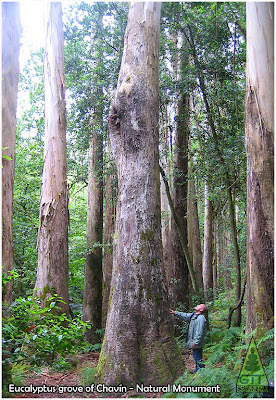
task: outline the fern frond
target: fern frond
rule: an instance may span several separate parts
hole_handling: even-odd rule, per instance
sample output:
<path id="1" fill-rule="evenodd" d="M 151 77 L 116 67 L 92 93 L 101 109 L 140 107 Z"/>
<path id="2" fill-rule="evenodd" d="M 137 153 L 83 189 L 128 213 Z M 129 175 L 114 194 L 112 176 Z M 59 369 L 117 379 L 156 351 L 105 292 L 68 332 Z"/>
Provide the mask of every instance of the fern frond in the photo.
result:
<path id="1" fill-rule="evenodd" d="M 264 335 L 257 341 L 257 345 L 261 344 L 262 342 L 270 340 L 274 340 L 274 328 L 271 329 L 264 333 Z"/>

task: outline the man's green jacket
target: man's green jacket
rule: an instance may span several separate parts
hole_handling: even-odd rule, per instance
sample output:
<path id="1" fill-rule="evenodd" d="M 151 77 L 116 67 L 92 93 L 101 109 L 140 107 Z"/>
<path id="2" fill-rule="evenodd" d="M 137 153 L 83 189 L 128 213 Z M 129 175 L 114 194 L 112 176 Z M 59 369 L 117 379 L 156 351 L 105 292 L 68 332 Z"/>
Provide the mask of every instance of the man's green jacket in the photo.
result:
<path id="1" fill-rule="evenodd" d="M 188 336 L 187 347 L 190 348 L 203 348 L 205 344 L 206 340 L 206 320 L 203 314 L 194 314 L 190 322 L 189 327 Z M 175 316 L 176 316 L 186 321 L 189 321 L 193 313 L 184 313 L 176 311 L 175 312 Z"/>

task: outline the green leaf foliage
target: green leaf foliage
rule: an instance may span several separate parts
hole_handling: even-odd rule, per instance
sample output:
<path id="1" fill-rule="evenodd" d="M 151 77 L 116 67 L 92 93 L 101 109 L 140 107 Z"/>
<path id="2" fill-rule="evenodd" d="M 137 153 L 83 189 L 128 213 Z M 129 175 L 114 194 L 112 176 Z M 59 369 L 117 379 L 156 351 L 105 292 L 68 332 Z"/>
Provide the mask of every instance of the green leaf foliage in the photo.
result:
<path id="1" fill-rule="evenodd" d="M 57 305 L 62 299 L 54 295 L 45 307 L 41 307 L 40 299 L 32 298 L 18 298 L 10 306 L 4 305 L 3 310 L 3 321 L 2 338 L 3 354 L 6 356 L 2 359 L 4 364 L 18 362 L 22 361 L 37 365 L 45 363 L 53 363 L 57 357 L 64 357 L 69 354 L 73 354 L 76 350 L 80 351 L 85 348 L 87 344 L 83 340 L 83 334 L 85 330 L 89 325 L 76 318 L 70 321 L 63 315 L 59 315 L 55 312 Z M 64 325 L 64 321 L 67 321 L 67 326 Z"/>

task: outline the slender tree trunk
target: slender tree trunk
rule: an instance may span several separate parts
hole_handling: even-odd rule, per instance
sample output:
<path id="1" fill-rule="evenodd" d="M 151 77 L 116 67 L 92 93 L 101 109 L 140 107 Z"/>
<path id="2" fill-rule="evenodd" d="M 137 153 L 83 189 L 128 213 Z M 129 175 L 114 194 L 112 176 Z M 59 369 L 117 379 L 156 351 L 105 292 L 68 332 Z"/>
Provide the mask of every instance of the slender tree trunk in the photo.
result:
<path id="1" fill-rule="evenodd" d="M 86 242 L 87 240 L 87 250 L 85 266 L 84 287 L 84 292 L 82 312 L 82 321 L 88 321 L 92 324 L 92 328 L 87 330 L 85 334 L 85 339 L 91 343 L 97 343 L 101 340 L 96 330 L 102 328 L 102 247 L 103 225 L 103 195 L 102 172 L 103 159 L 102 146 L 102 139 L 100 134 L 95 130 L 92 135 L 89 148 L 89 161 L 88 184 L 88 202 L 87 225 Z"/>
<path id="2" fill-rule="evenodd" d="M 221 237 L 220 218 L 218 214 L 216 221 L 216 246 L 217 260 L 216 258 L 217 264 L 217 269 L 216 267 L 217 273 L 217 288 L 218 290 L 221 288 L 221 284 L 222 278 L 221 280 L 222 268 L 222 251 L 221 247 L 222 242 Z"/>
<path id="3" fill-rule="evenodd" d="M 274 301 L 274 175 L 274 96 L 273 92 L 274 84 L 274 3 L 259 3 L 247 3 L 247 83 L 246 106 L 246 138 L 248 163 L 247 182 L 247 214 L 248 222 L 247 245 L 247 329 L 250 333 L 257 327 L 257 337 L 265 331 L 273 327 Z"/>
<path id="4" fill-rule="evenodd" d="M 69 316 L 68 285 L 68 231 L 69 219 L 68 206 L 67 183 L 66 138 L 65 89 L 64 60 L 64 42 L 62 16 L 62 7 L 60 2 L 49 3 L 48 11 L 47 34 L 44 61 L 45 105 L 45 145 L 40 207 L 38 242 L 38 268 L 35 293 L 45 300 L 55 294 L 63 298 L 64 303 L 60 303 L 61 312 Z"/>
<path id="5" fill-rule="evenodd" d="M 218 275 L 217 272 L 218 254 L 218 250 L 216 246 L 217 242 L 216 238 L 218 237 L 216 219 L 213 218 L 213 258 L 212 262 L 213 270 L 213 294 L 214 298 L 216 298 L 218 294 L 218 290 L 217 289 L 218 285 L 217 276 Z"/>
<path id="6" fill-rule="evenodd" d="M 193 263 L 193 224 L 192 205 L 193 199 L 192 197 L 193 193 L 191 187 L 191 183 L 192 179 L 190 175 L 190 169 L 189 167 L 189 172 L 188 189 L 188 193 L 187 212 L 187 221 L 188 241 L 188 250 L 192 261 Z"/>
<path id="7" fill-rule="evenodd" d="M 185 238 L 185 234 L 182 228 L 182 225 L 176 213 L 173 203 L 172 196 L 171 198 L 168 182 L 165 173 L 161 166 L 160 167 L 160 171 L 166 190 L 166 192 L 168 199 L 170 207 L 178 232 L 183 251 L 185 255 L 190 275 L 192 286 L 194 291 L 197 295 L 199 294 L 196 280 L 195 276 L 195 272 L 193 268 L 193 265 L 186 242 Z"/>
<path id="8" fill-rule="evenodd" d="M 190 193 L 190 202 L 191 226 L 190 233 L 192 246 L 191 246 L 193 266 L 195 273 L 196 280 L 199 291 L 200 296 L 203 296 L 203 288 L 202 265 L 202 257 L 201 242 L 200 233 L 198 212 L 198 208 L 196 196 L 196 192 L 194 181 L 192 177 L 189 181 Z"/>
<path id="9" fill-rule="evenodd" d="M 102 52 L 103 41 L 99 37 L 95 44 L 95 54 L 97 74 L 100 82 L 91 89 L 94 102 L 92 111 L 91 124 L 92 135 L 90 139 L 89 154 L 88 189 L 87 236 L 86 234 L 87 250 L 85 266 L 84 287 L 82 314 L 82 320 L 91 322 L 92 328 L 85 331 L 85 338 L 89 343 L 100 343 L 100 336 L 95 332 L 102 328 L 102 293 L 103 295 L 102 280 L 103 273 L 102 268 L 102 251 L 103 229 L 103 106 L 103 90 L 101 81 L 103 73 Z M 103 23 L 99 19 L 98 24 Z"/>
<path id="10" fill-rule="evenodd" d="M 166 283 L 162 257 L 159 164 L 158 141 L 159 137 L 158 118 L 158 76 L 160 17 L 161 3 L 153 3 L 133 2 L 130 7 L 125 39 L 124 50 L 116 95 L 111 107 L 109 117 L 112 149 L 118 172 L 119 194 L 116 218 L 114 258 L 109 312 L 108 313 L 105 338 L 98 366 L 98 375 L 99 381 L 109 385 L 125 384 L 132 385 L 139 382 L 146 384 L 165 384 L 175 379 L 182 362 L 173 337 L 173 325 L 169 312 Z"/>
<path id="11" fill-rule="evenodd" d="M 181 93 L 178 100 L 177 111 L 177 122 L 175 144 L 174 165 L 175 167 L 173 185 L 173 195 L 175 212 L 179 217 L 182 226 L 183 236 L 186 246 L 188 246 L 187 212 L 188 184 L 188 148 L 189 124 L 188 120 L 189 114 L 189 96 Z M 188 308 L 189 304 L 189 293 L 188 268 L 184 252 L 182 248 L 175 221 L 173 219 L 172 224 L 172 239 L 174 259 L 174 301 L 175 305 L 180 303 L 184 305 Z M 181 64 L 185 64 L 185 60 L 181 60 Z"/>
<path id="12" fill-rule="evenodd" d="M 220 150 L 219 143 L 219 137 L 214 122 L 211 111 L 210 106 L 208 99 L 204 76 L 202 72 L 196 51 L 191 28 L 189 26 L 190 39 L 192 50 L 194 60 L 198 70 L 198 77 L 207 115 L 208 122 L 211 130 L 214 142 L 216 152 L 219 160 L 224 170 L 224 180 L 228 202 L 229 210 L 230 224 L 232 241 L 235 260 L 236 286 L 235 294 L 236 304 L 238 303 L 241 295 L 241 274 L 240 259 L 235 217 L 234 204 L 232 196 L 231 185 L 228 168 L 222 155 Z M 234 325 L 239 327 L 241 323 L 241 307 L 238 307 L 235 312 L 235 316 Z"/>
<path id="13" fill-rule="evenodd" d="M 239 250 L 236 224 L 235 211 L 234 204 L 231 191 L 231 186 L 228 178 L 226 181 L 226 188 L 229 208 L 230 226 L 233 245 L 233 249 L 235 262 L 235 273 L 236 279 L 235 292 L 235 296 L 236 304 L 238 304 L 241 294 L 241 277 L 240 258 L 240 254 Z M 241 307 L 238 307 L 235 312 L 234 323 L 233 325 L 237 327 L 241 325 Z"/>
<path id="14" fill-rule="evenodd" d="M 204 245 L 203 268 L 203 277 L 204 295 L 205 299 L 209 301 L 212 297 L 213 281 L 213 269 L 212 265 L 213 259 L 213 242 L 212 237 L 213 239 L 212 218 L 212 204 L 209 198 L 209 188 L 207 182 L 205 185 L 205 203 L 204 226 Z"/>
<path id="15" fill-rule="evenodd" d="M 19 75 L 19 57 L 21 28 L 19 12 L 19 3 L 10 3 L 6 2 L 2 4 L 2 143 L 3 155 L 9 158 L 2 158 L 2 261 L 3 271 L 7 276 L 13 268 L 14 263 L 13 256 L 13 204 L 14 182 L 14 161 L 16 133 L 16 118 L 17 98 Z M 12 300 L 12 282 L 8 282 L 4 287 L 2 301 L 11 304 Z"/>
<path id="16" fill-rule="evenodd" d="M 164 183 L 162 179 L 160 184 L 161 202 L 161 211 L 162 215 L 161 224 L 161 230 L 163 254 L 163 259 L 168 288 L 168 293 L 170 308 L 174 309 L 175 305 L 174 300 L 174 255 L 172 249 L 172 217 Z M 167 176 L 171 176 L 171 152 L 170 137 L 168 127 L 168 114 L 167 105 L 165 104 L 162 109 L 161 114 L 161 132 L 162 138 L 160 146 L 160 162 L 164 166 Z"/>
<path id="17" fill-rule="evenodd" d="M 231 240 L 229 231 L 224 229 L 223 240 L 222 252 L 223 268 L 223 274 L 224 288 L 225 290 L 229 289 L 233 289 L 233 286 L 231 276 L 230 262 L 229 261 L 231 258 L 229 249 L 230 243 Z M 224 215 L 223 218 L 225 218 Z"/>
<path id="18" fill-rule="evenodd" d="M 105 205 L 104 242 L 105 248 L 104 246 L 103 271 L 103 293 L 102 316 L 102 327 L 104 328 L 106 324 L 110 294 L 111 281 L 112 277 L 113 263 L 113 245 L 115 229 L 116 205 L 116 191 L 115 187 L 116 177 L 115 171 L 108 174 L 105 187 Z"/>

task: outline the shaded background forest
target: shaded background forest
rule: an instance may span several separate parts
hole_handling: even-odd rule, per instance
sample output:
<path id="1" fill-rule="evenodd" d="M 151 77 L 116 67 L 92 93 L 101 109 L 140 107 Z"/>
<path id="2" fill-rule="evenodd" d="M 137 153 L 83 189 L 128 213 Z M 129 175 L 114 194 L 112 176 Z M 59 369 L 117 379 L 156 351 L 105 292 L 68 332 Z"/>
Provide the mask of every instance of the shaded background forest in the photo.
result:
<path id="1" fill-rule="evenodd" d="M 207 287 L 216 293 L 233 286 L 235 281 L 235 271 L 229 223 L 229 215 L 222 166 L 216 155 L 215 145 L 208 123 L 201 89 L 198 83 L 199 74 L 204 75 L 205 84 L 208 88 L 208 98 L 221 133 L 219 144 L 229 172 L 235 205 L 242 271 L 245 265 L 246 245 L 245 203 L 246 195 L 246 160 L 244 142 L 245 50 L 245 38 L 238 25 L 245 27 L 244 4 L 228 4 L 194 5 L 189 12 L 177 4 L 163 3 L 162 36 L 160 65 L 160 150 L 162 165 L 166 169 L 172 192 L 173 185 L 181 187 L 187 183 L 187 173 L 191 184 L 187 222 L 191 223 L 191 203 L 197 202 L 202 255 L 204 248 L 204 213 L 206 185 L 208 181 L 208 191 L 206 195 L 212 204 L 213 246 L 210 254 L 211 264 L 217 266 L 217 277 Z M 88 183 L 88 151 L 90 138 L 95 132 L 100 136 L 104 150 L 101 180 L 105 195 L 107 177 L 111 177 L 112 198 L 104 197 L 105 204 L 113 200 L 114 215 L 116 196 L 116 177 L 112 173 L 114 168 L 108 148 L 108 113 L 112 92 L 116 87 L 123 47 L 123 41 L 127 17 L 127 6 L 123 4 L 111 4 L 97 3 L 93 6 L 84 3 L 65 14 L 65 53 L 67 124 L 68 176 L 70 220 L 69 243 L 70 267 L 69 280 L 71 303 L 82 303 L 83 287 L 83 270 L 86 252 L 87 189 Z M 44 106 L 42 49 L 40 53 L 34 54 L 20 75 L 19 91 L 29 92 L 29 103 L 18 123 L 16 157 L 14 231 L 14 249 L 15 269 L 20 278 L 14 284 L 14 297 L 31 294 L 35 283 L 37 259 L 36 249 L 42 164 L 43 164 Z M 180 96 L 189 96 L 189 113 L 186 117 L 190 133 L 185 139 L 189 145 L 189 150 L 182 158 L 189 159 L 189 170 L 183 171 L 173 163 L 179 152 L 175 143 L 177 122 L 184 117 L 177 115 L 177 101 Z M 164 192 L 162 211 L 163 231 L 168 268 L 172 266 L 171 257 L 176 254 L 172 248 L 171 232 L 176 229 L 171 226 L 172 218 Z M 198 27 L 194 41 L 198 49 L 202 49 L 202 58 L 199 71 L 192 57 L 191 44 L 184 44 L 179 25 L 183 20 L 189 25 Z M 105 253 L 109 253 L 112 243 L 94 243 L 103 248 Z M 182 52 L 189 61 L 179 69 Z M 189 290 L 181 290 L 188 297 L 179 301 L 187 306 Z M 187 202 L 187 187 L 183 193 Z"/>
<path id="2" fill-rule="evenodd" d="M 159 137 L 160 165 L 162 170 L 161 195 L 162 237 L 164 264 L 168 286 L 170 307 L 187 311 L 203 300 L 208 304 L 216 324 L 209 343 L 221 342 L 211 351 L 225 364 L 233 362 L 224 355 L 223 348 L 230 350 L 240 340 L 246 344 L 243 328 L 246 324 L 245 297 L 234 313 L 233 324 L 235 328 L 225 338 L 222 332 L 227 328 L 228 308 L 237 305 L 241 298 L 246 269 L 247 237 L 246 193 L 247 189 L 247 162 L 245 146 L 246 44 L 245 3 L 162 3 L 159 75 Z M 80 316 L 84 297 L 85 267 L 91 253 L 97 258 L 103 279 L 99 312 L 101 316 L 99 324 L 92 329 L 86 329 L 85 337 L 90 344 L 89 350 L 99 349 L 107 313 L 112 267 L 112 249 L 117 233 L 115 229 L 116 208 L 118 191 L 115 165 L 110 151 L 108 119 L 110 105 L 115 92 L 123 52 L 128 10 L 127 3 L 83 3 L 66 6 L 63 11 L 67 125 L 67 173 L 70 221 L 69 236 L 69 298 L 72 318 Z M 37 271 L 37 243 L 44 142 L 44 112 L 43 49 L 32 55 L 20 73 L 18 101 L 14 194 L 13 237 L 14 264 L 13 299 L 27 298 L 33 295 Z M 100 214 L 97 223 L 102 226 L 92 241 L 87 242 L 87 221 L 89 217 L 88 196 L 89 181 L 97 188 Z M 264 356 L 266 358 L 273 332 L 266 328 L 258 334 L 259 339 L 267 329 L 270 335 L 260 341 L 265 343 Z M 268 371 L 272 376 L 273 364 L 267 358 Z M 194 278 L 189 278 L 191 265 L 196 274 Z M 184 255 L 181 237 L 188 254 Z M 225 377 L 229 377 L 229 370 L 225 369 Z M 173 205 L 168 204 L 171 195 Z"/>

